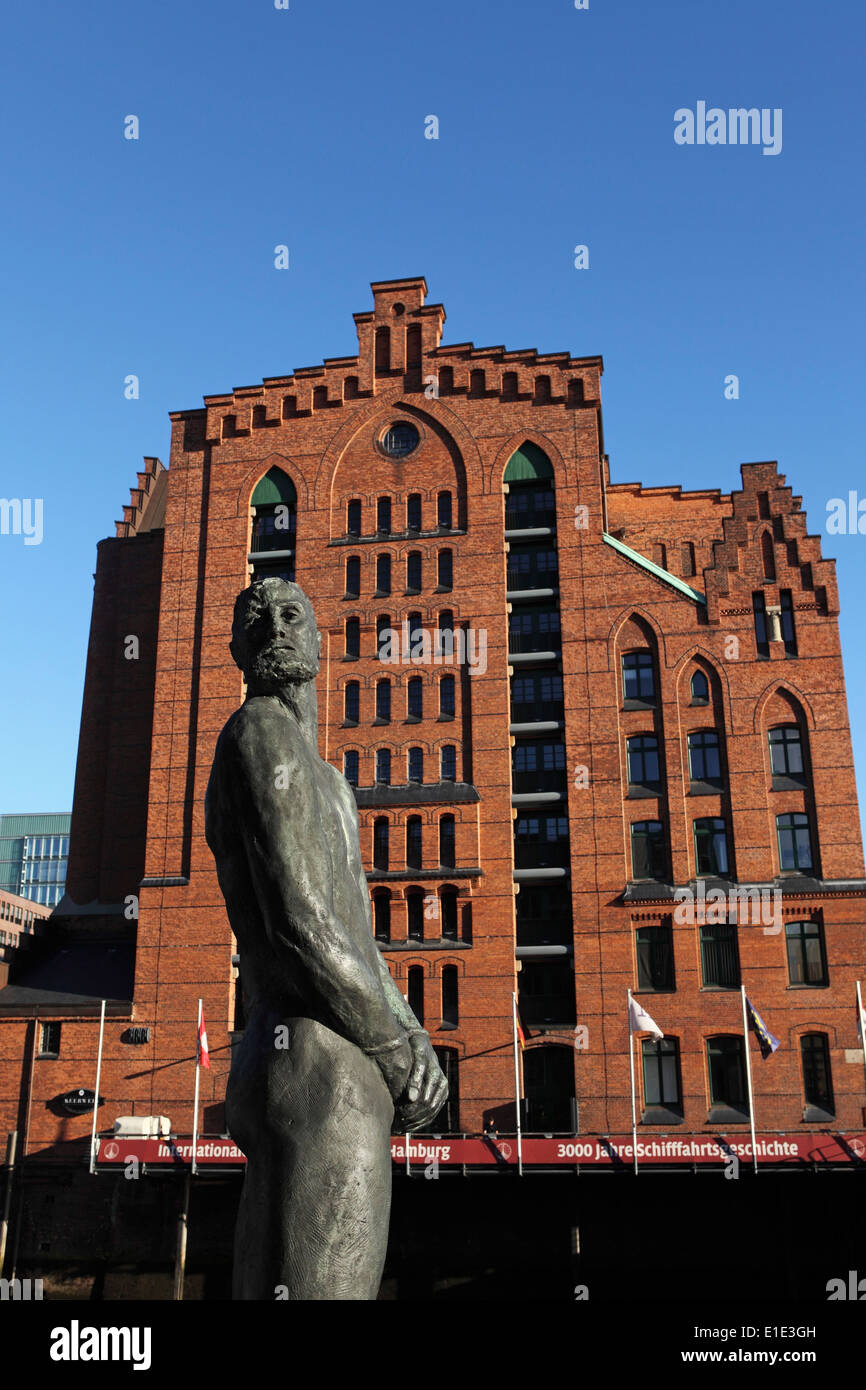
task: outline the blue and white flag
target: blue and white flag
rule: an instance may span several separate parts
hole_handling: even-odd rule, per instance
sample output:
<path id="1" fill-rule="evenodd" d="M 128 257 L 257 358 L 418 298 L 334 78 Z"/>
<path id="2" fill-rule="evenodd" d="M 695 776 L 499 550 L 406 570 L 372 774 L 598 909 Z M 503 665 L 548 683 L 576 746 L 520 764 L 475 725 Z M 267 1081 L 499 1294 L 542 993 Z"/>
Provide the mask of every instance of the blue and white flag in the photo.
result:
<path id="1" fill-rule="evenodd" d="M 767 1059 L 780 1045 L 780 1040 L 771 1034 L 755 1008 L 746 995 L 747 1013 L 750 1025 L 758 1039 L 763 1059 Z"/>

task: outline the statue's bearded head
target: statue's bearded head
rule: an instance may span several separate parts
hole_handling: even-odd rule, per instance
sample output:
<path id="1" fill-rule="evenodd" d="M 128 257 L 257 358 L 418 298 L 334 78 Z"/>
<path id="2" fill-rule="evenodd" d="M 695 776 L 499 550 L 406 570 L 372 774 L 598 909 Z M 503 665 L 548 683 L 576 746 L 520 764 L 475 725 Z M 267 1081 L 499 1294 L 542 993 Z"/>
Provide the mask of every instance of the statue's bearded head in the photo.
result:
<path id="1" fill-rule="evenodd" d="M 310 600 L 296 583 L 276 577 L 257 580 L 239 594 L 235 603 L 230 651 L 250 687 L 262 693 L 273 693 L 292 683 L 311 681 L 318 674 L 321 640 Z"/>

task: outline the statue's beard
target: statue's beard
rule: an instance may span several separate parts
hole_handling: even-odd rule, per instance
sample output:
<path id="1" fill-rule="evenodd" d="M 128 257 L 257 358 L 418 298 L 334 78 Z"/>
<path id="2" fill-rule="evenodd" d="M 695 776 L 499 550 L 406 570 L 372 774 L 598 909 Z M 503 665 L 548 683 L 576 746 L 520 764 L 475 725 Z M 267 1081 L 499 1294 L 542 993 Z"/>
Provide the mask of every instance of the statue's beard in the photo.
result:
<path id="1" fill-rule="evenodd" d="M 270 644 L 257 652 L 248 669 L 246 675 L 248 684 L 255 684 L 258 688 L 276 691 L 290 684 L 313 680 L 318 672 L 318 666 L 296 652 Z"/>

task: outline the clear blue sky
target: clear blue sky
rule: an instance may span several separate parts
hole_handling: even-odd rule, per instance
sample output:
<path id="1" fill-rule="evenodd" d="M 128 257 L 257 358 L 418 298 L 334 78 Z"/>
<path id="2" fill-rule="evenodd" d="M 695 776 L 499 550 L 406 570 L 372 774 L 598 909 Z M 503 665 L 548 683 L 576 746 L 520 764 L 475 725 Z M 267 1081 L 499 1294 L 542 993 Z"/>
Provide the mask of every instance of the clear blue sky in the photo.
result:
<path id="1" fill-rule="evenodd" d="M 865 498 L 863 8 L 849 0 L 823 6 L 798 0 L 594 1 L 582 12 L 570 0 L 292 1 L 286 12 L 265 0 L 68 5 L 54 1 L 6 10 L 2 60 L 2 497 L 44 498 L 44 541 L 0 535 L 3 657 L 0 810 L 68 810 L 71 800 L 97 540 L 111 533 L 144 454 L 168 455 L 168 410 L 196 406 L 202 397 L 356 350 L 351 312 L 371 308 L 369 281 L 422 273 L 447 311 L 446 340 L 604 355 L 605 436 L 615 480 L 736 488 L 741 461 L 776 459 L 806 506 L 812 531 L 823 531 L 828 499 L 855 489 Z M 866 670 L 859 605 L 866 590 L 866 536 L 824 536 L 824 554 L 837 557 L 846 673 L 862 801 L 866 801 Z M 760 147 L 675 145 L 673 112 L 697 104 L 783 109 L 782 153 L 764 156 Z M 590 246 L 590 270 L 573 269 L 573 246 Z M 290 270 L 273 269 L 273 247 L 290 246 Z M 140 400 L 124 400 L 124 377 L 140 376 Z M 140 117 L 140 140 L 123 139 L 124 117 Z M 727 374 L 740 377 L 740 400 L 723 398 Z M 440 139 L 424 139 L 425 116 L 439 117 Z"/>

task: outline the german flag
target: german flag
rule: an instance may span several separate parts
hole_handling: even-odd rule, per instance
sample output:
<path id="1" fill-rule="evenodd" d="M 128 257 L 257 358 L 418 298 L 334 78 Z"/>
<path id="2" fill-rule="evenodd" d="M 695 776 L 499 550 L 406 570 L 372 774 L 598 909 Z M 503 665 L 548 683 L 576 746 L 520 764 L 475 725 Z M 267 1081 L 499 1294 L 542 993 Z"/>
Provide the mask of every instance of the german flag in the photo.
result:
<path id="1" fill-rule="evenodd" d="M 515 999 L 515 1020 L 517 1036 L 521 1050 L 525 1049 L 527 1039 L 532 1037 L 531 1032 L 523 1026 L 520 1014 L 519 1006 Z"/>

